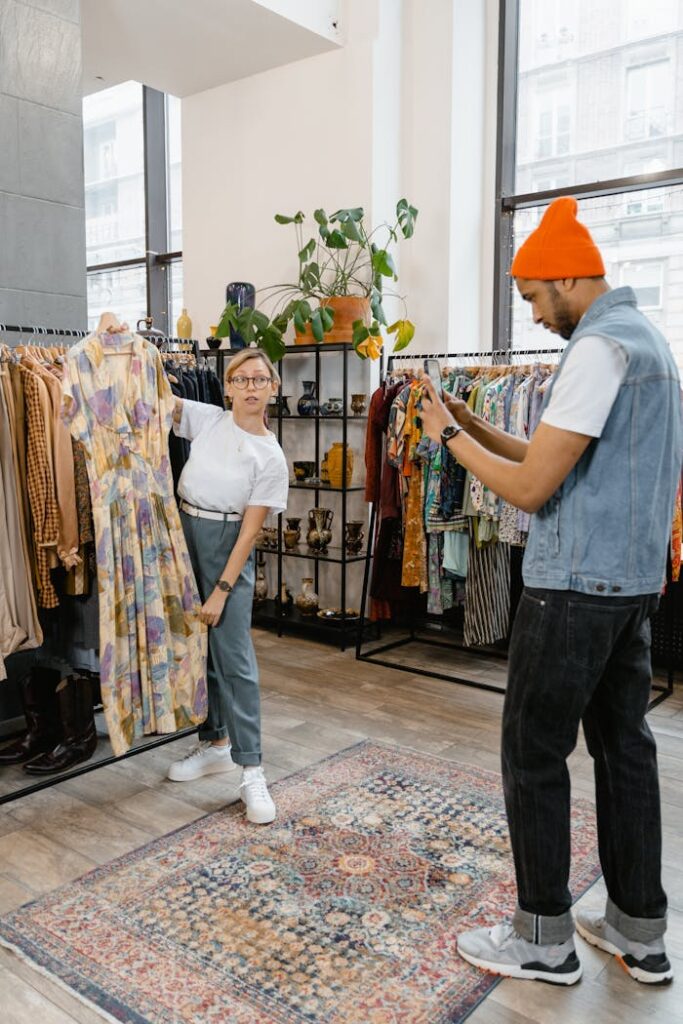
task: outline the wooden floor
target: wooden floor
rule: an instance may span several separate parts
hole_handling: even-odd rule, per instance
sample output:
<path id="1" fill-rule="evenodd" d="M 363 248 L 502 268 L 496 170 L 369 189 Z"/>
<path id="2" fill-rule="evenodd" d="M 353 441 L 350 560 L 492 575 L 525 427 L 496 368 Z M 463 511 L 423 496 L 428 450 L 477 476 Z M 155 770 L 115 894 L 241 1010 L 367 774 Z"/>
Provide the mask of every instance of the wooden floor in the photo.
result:
<path id="1" fill-rule="evenodd" d="M 258 633 L 257 645 L 262 675 L 265 765 L 269 779 L 273 781 L 368 736 L 498 771 L 502 696 L 355 661 L 353 655 L 310 643 Z M 181 785 L 165 781 L 166 766 L 193 741 L 183 739 L 0 808 L 0 912 L 7 911 L 89 870 L 220 807 L 237 796 L 240 772 Z M 664 826 L 664 875 L 670 901 L 670 923 L 666 942 L 679 979 L 671 987 L 653 990 L 636 984 L 619 969 L 614 960 L 576 939 L 585 972 L 582 982 L 569 990 L 535 983 L 503 981 L 471 1016 L 471 1024 L 637 1024 L 683 1024 L 683 692 L 678 686 L 676 695 L 655 709 L 649 718 L 659 744 Z M 0 984 L 3 1024 L 94 1024 L 102 1018 L 3 949 L 0 953 Z M 573 792 L 593 799 L 591 763 L 582 742 L 572 758 Z M 468 671 L 478 671 L 483 682 L 503 682 L 504 665 L 468 659 Z M 601 882 L 584 897 L 583 904 L 598 907 L 605 901 Z"/>

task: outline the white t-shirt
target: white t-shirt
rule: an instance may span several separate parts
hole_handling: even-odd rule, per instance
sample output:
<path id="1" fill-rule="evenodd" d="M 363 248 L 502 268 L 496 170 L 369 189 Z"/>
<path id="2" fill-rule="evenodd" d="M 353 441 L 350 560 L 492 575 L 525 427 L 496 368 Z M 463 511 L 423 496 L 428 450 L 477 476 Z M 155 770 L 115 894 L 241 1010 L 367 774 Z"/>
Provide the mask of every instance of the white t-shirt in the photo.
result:
<path id="1" fill-rule="evenodd" d="M 178 486 L 179 496 L 197 508 L 243 515 L 248 506 L 267 506 L 273 514 L 281 512 L 287 508 L 289 477 L 285 456 L 274 434 L 256 435 L 246 432 L 235 424 L 232 414 L 210 405 L 184 399 L 180 424 L 174 426 L 175 434 L 192 442 L 189 458 L 182 471 Z"/>
<path id="2" fill-rule="evenodd" d="M 554 386 L 547 406 L 540 420 L 553 427 L 599 438 L 602 432 L 627 371 L 626 353 L 614 342 L 602 336 L 586 336 L 578 340 L 570 353 Z"/>

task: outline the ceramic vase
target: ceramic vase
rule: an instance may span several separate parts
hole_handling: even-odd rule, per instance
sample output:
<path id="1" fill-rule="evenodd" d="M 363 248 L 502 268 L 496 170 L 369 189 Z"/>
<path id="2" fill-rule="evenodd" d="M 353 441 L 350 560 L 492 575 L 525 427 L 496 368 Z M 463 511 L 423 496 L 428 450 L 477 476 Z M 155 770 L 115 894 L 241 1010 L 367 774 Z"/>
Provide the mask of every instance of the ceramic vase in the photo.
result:
<path id="1" fill-rule="evenodd" d="M 313 615 L 317 613 L 319 604 L 319 600 L 313 585 L 313 578 L 302 578 L 302 589 L 295 599 L 295 604 L 297 608 L 302 615 Z"/>
<path id="2" fill-rule="evenodd" d="M 342 442 L 334 443 L 327 454 L 328 470 L 330 485 L 335 488 L 341 488 L 343 481 L 344 453 L 344 447 Z M 347 445 L 346 452 L 346 478 L 345 483 L 347 487 L 351 485 L 352 479 L 354 461 L 353 452 Z"/>
<path id="3" fill-rule="evenodd" d="M 346 523 L 345 536 L 345 543 L 347 554 L 358 554 L 362 549 L 364 537 L 363 527 L 365 522 L 359 521 L 349 521 Z"/>
<path id="4" fill-rule="evenodd" d="M 300 537 L 300 531 L 286 528 L 283 532 L 284 544 L 286 550 L 290 551 L 297 547 Z"/>
<path id="5" fill-rule="evenodd" d="M 295 531 L 297 536 L 297 544 L 301 538 L 301 517 L 286 517 L 286 526 L 288 530 Z"/>
<path id="6" fill-rule="evenodd" d="M 265 575 L 265 562 L 259 561 L 256 566 L 256 577 L 254 589 L 254 603 L 260 605 L 266 601 L 268 594 L 268 584 Z"/>
<path id="7" fill-rule="evenodd" d="M 366 410 L 367 400 L 367 394 L 352 394 L 351 401 L 351 409 L 354 415 L 360 416 L 364 414 Z"/>
<path id="8" fill-rule="evenodd" d="M 297 409 L 300 416 L 313 416 L 317 413 L 319 408 L 316 391 L 317 391 L 317 385 L 315 381 L 301 381 L 304 391 L 297 404 Z"/>
<path id="9" fill-rule="evenodd" d="M 343 400 L 340 398 L 330 398 L 320 407 L 320 412 L 322 416 L 336 416 L 341 415 L 343 407 Z"/>
<path id="10" fill-rule="evenodd" d="M 245 308 L 254 308 L 255 302 L 255 286 L 247 282 L 231 282 L 226 287 L 226 303 L 234 303 L 240 312 Z M 246 343 L 243 337 L 231 327 L 230 330 L 230 347 L 233 349 L 241 349 L 245 347 Z"/>
<path id="11" fill-rule="evenodd" d="M 293 608 L 294 602 L 293 596 L 285 583 L 283 582 L 281 587 L 280 594 L 275 599 L 275 605 L 279 613 L 285 616 L 290 615 Z"/>
<path id="12" fill-rule="evenodd" d="M 180 315 L 177 321 L 176 327 L 177 337 L 183 340 L 189 340 L 192 336 L 192 321 L 187 312 L 187 308 L 183 307 Z"/>
<path id="13" fill-rule="evenodd" d="M 314 508 L 309 511 L 309 528 L 307 536 L 307 542 L 310 548 L 315 551 L 321 553 L 326 553 L 329 544 L 332 538 L 331 525 L 333 520 L 334 514 L 332 510 L 324 508 Z"/>

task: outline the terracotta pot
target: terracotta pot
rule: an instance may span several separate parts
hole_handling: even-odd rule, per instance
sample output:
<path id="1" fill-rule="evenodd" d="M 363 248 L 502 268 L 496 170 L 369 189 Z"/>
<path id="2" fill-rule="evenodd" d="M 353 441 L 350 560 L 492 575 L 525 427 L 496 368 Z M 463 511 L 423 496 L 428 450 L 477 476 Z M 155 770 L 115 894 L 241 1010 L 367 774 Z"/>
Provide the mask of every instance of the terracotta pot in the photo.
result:
<path id="1" fill-rule="evenodd" d="M 344 447 L 341 441 L 333 444 L 327 454 L 328 472 L 330 485 L 335 488 L 340 488 L 342 485 L 343 469 L 343 455 Z M 351 486 L 354 461 L 353 452 L 347 445 L 346 452 L 346 487 Z"/>
<path id="2" fill-rule="evenodd" d="M 324 307 L 328 307 L 334 311 L 334 324 L 330 331 L 324 334 L 324 341 L 338 343 L 352 343 L 353 323 L 357 320 L 363 320 L 368 326 L 371 321 L 370 301 L 368 297 L 356 296 L 333 296 L 321 300 L 320 305 Z M 295 338 L 297 344 L 316 344 L 310 325 L 306 324 L 306 331 L 302 334 L 296 331 Z"/>

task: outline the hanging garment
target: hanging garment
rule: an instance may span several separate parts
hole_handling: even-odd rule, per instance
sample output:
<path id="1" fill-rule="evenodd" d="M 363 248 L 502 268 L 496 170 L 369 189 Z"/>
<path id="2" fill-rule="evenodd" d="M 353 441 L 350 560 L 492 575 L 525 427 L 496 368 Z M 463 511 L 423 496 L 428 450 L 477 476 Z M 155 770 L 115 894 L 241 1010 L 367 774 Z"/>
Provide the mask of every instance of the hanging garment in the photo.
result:
<path id="1" fill-rule="evenodd" d="M 473 536 L 470 542 L 465 603 L 464 642 L 467 646 L 488 645 L 505 638 L 508 634 L 510 607 L 510 550 L 508 545 L 494 542 L 485 547 L 478 547 Z"/>
<path id="2" fill-rule="evenodd" d="M 115 755 L 123 754 L 137 737 L 151 733 L 170 733 L 204 721 L 207 711 L 205 627 L 199 621 L 200 602 L 174 497 L 167 442 L 175 402 L 156 348 L 141 337 L 128 334 L 90 336 L 71 350 L 66 361 L 63 417 L 86 451 L 96 542 L 100 619 L 100 681 L 106 721 Z"/>

